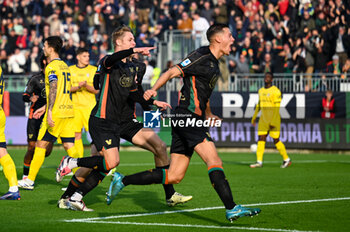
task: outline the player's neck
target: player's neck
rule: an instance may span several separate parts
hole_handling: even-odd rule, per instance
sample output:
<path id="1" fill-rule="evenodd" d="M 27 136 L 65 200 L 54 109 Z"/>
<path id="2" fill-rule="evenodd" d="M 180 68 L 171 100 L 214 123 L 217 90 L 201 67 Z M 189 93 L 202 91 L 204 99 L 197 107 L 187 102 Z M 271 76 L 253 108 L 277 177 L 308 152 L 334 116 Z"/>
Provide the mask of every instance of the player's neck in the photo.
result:
<path id="1" fill-rule="evenodd" d="M 56 59 L 59 59 L 59 55 L 55 53 L 54 54 L 50 54 L 48 58 L 47 59 L 49 64 L 52 60 Z"/>
<path id="2" fill-rule="evenodd" d="M 224 54 L 221 50 L 219 45 L 217 44 L 211 44 L 210 43 L 209 48 L 211 52 L 214 56 L 216 59 L 220 59 Z"/>
<path id="3" fill-rule="evenodd" d="M 77 67 L 82 69 L 87 67 L 88 65 L 89 64 L 85 65 L 82 65 L 84 64 L 77 63 L 76 67 L 77 65 Z"/>
<path id="4" fill-rule="evenodd" d="M 272 87 L 272 83 L 268 83 L 270 84 L 265 84 L 265 87 L 266 89 Z"/>

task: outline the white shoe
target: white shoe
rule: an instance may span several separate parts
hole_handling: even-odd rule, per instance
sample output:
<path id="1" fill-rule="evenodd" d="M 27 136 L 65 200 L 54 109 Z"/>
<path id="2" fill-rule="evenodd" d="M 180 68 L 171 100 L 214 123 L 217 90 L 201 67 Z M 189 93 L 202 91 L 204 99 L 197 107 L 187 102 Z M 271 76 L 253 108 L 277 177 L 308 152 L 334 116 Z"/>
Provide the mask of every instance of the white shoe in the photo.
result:
<path id="1" fill-rule="evenodd" d="M 27 178 L 28 179 L 20 180 L 18 182 L 18 187 L 21 188 L 28 190 L 33 190 L 34 188 L 34 182 L 32 183 L 29 182 L 31 181 Z"/>
<path id="2" fill-rule="evenodd" d="M 66 201 L 66 205 L 68 208 L 69 209 L 76 211 L 84 211 L 89 212 L 94 211 L 93 209 L 87 208 L 85 204 L 82 200 L 80 201 L 75 201 L 70 199 Z"/>
<path id="3" fill-rule="evenodd" d="M 174 206 L 178 204 L 182 204 L 187 202 L 191 200 L 192 198 L 192 196 L 185 196 L 177 192 L 175 192 L 170 199 L 167 199 L 166 202 L 168 205 L 169 206 Z"/>
<path id="4" fill-rule="evenodd" d="M 263 166 L 263 164 L 258 162 L 255 163 L 250 165 L 250 168 L 262 168 Z"/>
<path id="5" fill-rule="evenodd" d="M 59 166 L 56 172 L 56 180 L 57 182 L 61 182 L 64 176 L 70 173 L 71 173 L 71 169 L 68 168 L 68 164 L 70 159 L 72 158 L 68 156 L 64 156 L 61 161 Z"/>
<path id="6" fill-rule="evenodd" d="M 279 167 L 283 168 L 286 168 L 292 164 L 291 160 L 289 159 L 290 160 L 283 161 L 282 165 Z"/>
<path id="7" fill-rule="evenodd" d="M 58 200 L 57 205 L 58 208 L 63 209 L 69 209 L 67 205 L 67 203 L 68 199 L 64 199 L 60 198 L 62 199 Z"/>

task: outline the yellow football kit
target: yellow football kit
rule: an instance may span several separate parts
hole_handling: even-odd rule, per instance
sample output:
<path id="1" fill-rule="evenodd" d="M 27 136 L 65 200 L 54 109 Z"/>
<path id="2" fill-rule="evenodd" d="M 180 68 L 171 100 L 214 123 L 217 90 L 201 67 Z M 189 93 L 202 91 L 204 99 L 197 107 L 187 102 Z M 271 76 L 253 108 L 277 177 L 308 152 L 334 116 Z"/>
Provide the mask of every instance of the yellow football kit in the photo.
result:
<path id="1" fill-rule="evenodd" d="M 281 120 L 279 112 L 280 105 L 281 99 L 281 91 L 275 86 L 268 88 L 261 88 L 258 93 L 259 95 L 259 102 L 256 108 L 253 118 L 255 120 L 257 115 L 260 110 L 261 114 L 258 125 L 258 135 L 266 135 L 269 133 L 272 138 L 279 138 L 280 134 L 280 126 Z"/>
<path id="2" fill-rule="evenodd" d="M 2 69 L 0 66 L 0 147 L 3 149 L 0 154 L 0 163 L 3 168 L 4 173 L 6 178 L 7 178 L 9 183 L 10 189 L 13 188 L 17 189 L 13 191 L 18 191 L 17 185 L 17 175 L 15 165 L 10 155 L 8 153 L 7 155 L 6 144 L 5 131 L 6 117 L 2 107 L 3 97 L 3 93 L 5 90 L 5 86 L 3 76 Z"/>
<path id="3" fill-rule="evenodd" d="M 96 99 L 95 94 L 90 92 L 86 88 L 82 88 L 72 94 L 72 99 L 74 106 L 75 118 L 74 116 L 75 126 L 75 132 L 81 132 L 83 126 L 87 132 L 88 130 L 88 123 L 91 111 L 96 103 Z M 71 82 L 73 87 L 78 87 L 80 82 L 86 81 L 88 86 L 93 86 L 93 80 L 95 73 L 97 69 L 95 66 L 89 65 L 83 68 L 79 68 L 76 64 L 69 67 L 71 75 Z"/>
<path id="4" fill-rule="evenodd" d="M 62 138 L 74 138 L 74 130 L 71 129 L 74 128 L 74 113 L 73 104 L 70 97 L 71 79 L 70 81 L 71 75 L 69 69 L 65 62 L 59 59 L 54 59 L 49 63 L 45 69 L 45 78 L 46 98 L 49 99 L 50 85 L 50 81 L 57 80 L 57 88 L 56 99 L 52 111 L 52 119 L 56 125 L 54 127 L 50 127 L 47 122 L 47 114 L 45 114 L 39 133 L 38 140 L 53 141 L 59 136 Z M 47 136 L 46 132 L 47 132 L 52 136 Z M 48 111 L 48 103 L 46 109 Z"/>
<path id="5" fill-rule="evenodd" d="M 273 139 L 279 139 L 280 135 L 280 128 L 281 120 L 279 112 L 281 100 L 281 92 L 276 86 L 272 86 L 269 88 L 263 88 L 259 89 L 259 102 L 256 107 L 255 112 L 252 119 L 252 122 L 255 121 L 260 110 L 261 114 L 258 124 L 258 135 L 265 135 L 269 134 Z M 256 156 L 257 154 L 257 162 L 262 164 L 264 150 L 266 141 L 258 141 Z M 279 140 L 275 145 L 277 149 L 281 155 L 284 161 L 289 160 L 284 144 Z"/>

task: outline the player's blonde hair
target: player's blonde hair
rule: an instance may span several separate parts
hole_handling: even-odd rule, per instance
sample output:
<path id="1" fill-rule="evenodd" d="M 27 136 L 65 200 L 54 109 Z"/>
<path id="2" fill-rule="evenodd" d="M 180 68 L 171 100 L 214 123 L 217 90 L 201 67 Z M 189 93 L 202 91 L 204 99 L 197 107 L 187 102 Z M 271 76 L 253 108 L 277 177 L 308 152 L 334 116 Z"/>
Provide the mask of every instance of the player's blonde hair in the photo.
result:
<path id="1" fill-rule="evenodd" d="M 124 25 L 120 26 L 113 31 L 112 36 L 112 41 L 114 49 L 115 49 L 117 44 L 116 45 L 116 40 L 120 38 L 124 35 L 124 33 L 128 32 L 133 33 L 130 27 L 126 26 L 127 25 Z"/>

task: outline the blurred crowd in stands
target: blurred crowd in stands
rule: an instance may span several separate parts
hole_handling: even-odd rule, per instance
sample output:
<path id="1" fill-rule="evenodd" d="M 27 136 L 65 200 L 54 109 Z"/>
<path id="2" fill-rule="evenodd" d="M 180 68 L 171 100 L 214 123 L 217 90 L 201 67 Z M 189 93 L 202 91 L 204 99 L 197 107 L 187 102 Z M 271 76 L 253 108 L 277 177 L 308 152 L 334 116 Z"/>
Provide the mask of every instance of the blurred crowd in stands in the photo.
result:
<path id="1" fill-rule="evenodd" d="M 239 74 L 272 72 L 277 73 L 306 73 L 306 77 L 323 73 L 330 73 L 340 78 L 346 78 L 350 72 L 350 0 L 199 0 L 38 0 L 0 0 L 0 61 L 4 74 L 27 74 L 39 71 L 39 56 L 41 52 L 42 40 L 51 35 L 58 35 L 64 38 L 65 44 L 61 55 L 68 65 L 75 64 L 75 52 L 78 47 L 87 47 L 90 52 L 90 58 L 91 64 L 96 64 L 101 57 L 112 51 L 110 36 L 111 32 L 118 26 L 123 24 L 127 25 L 134 31 L 137 46 L 152 46 L 163 39 L 164 31 L 169 30 L 191 31 L 196 47 L 207 44 L 205 33 L 206 29 L 213 23 L 223 23 L 228 24 L 235 39 L 231 55 L 221 61 L 223 76 L 233 73 Z"/>

